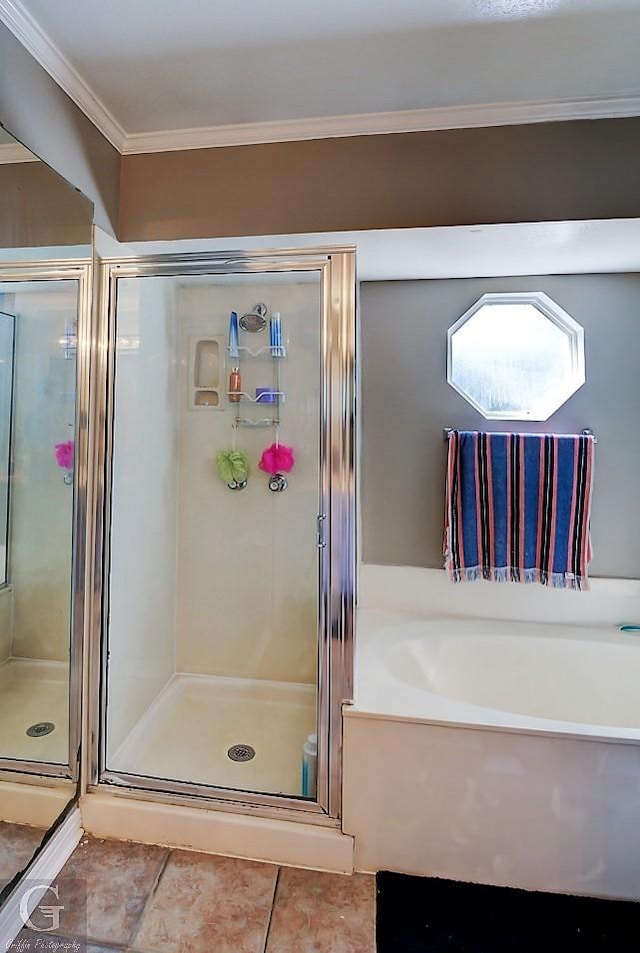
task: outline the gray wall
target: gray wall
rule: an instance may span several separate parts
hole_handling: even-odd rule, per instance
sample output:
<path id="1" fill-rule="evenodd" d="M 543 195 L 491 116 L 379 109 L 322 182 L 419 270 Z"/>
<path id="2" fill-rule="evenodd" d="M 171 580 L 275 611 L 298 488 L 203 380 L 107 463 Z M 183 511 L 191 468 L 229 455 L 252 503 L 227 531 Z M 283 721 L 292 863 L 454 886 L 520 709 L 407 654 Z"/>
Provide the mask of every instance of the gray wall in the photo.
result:
<path id="1" fill-rule="evenodd" d="M 466 429 L 576 432 L 590 426 L 597 436 L 592 532 L 595 552 L 591 575 L 640 578 L 640 274 L 620 274 L 362 283 L 361 290 L 363 412 L 362 491 L 363 555 L 366 562 L 441 568 L 446 448 L 442 430 L 446 426 Z M 446 331 L 484 292 L 540 290 L 546 292 L 585 327 L 587 383 L 549 421 L 537 424 L 486 420 L 446 383 Z"/>
<path id="2" fill-rule="evenodd" d="M 95 223 L 113 234 L 118 223 L 120 155 L 4 25 L 0 22 L 0 122 L 8 131 L 81 191 L 95 204 Z"/>

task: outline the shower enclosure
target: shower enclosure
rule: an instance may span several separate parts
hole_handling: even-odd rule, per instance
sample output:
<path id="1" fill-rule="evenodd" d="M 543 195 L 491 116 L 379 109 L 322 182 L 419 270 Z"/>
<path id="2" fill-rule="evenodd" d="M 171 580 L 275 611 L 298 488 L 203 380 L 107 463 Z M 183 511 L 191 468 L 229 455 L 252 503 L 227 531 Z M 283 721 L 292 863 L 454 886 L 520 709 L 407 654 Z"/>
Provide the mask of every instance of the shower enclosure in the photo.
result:
<path id="1" fill-rule="evenodd" d="M 355 542 L 355 278 L 353 249 L 325 249 L 314 252 L 241 253 L 109 260 L 102 264 L 101 363 L 96 369 L 102 396 L 97 423 L 98 455 L 107 460 L 97 543 L 102 552 L 102 575 L 93 588 L 103 596 L 94 618 L 93 701 L 93 787 L 109 784 L 166 797 L 206 798 L 221 804 L 303 812 L 334 818 L 340 815 L 341 705 L 351 697 Z"/>

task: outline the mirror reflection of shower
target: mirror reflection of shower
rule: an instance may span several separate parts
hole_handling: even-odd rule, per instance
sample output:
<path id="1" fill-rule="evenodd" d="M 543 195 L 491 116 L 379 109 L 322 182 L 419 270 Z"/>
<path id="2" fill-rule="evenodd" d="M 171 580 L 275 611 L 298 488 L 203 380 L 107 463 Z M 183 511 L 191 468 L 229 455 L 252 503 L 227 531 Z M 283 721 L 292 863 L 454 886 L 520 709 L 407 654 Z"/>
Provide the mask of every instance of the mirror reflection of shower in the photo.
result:
<path id="1" fill-rule="evenodd" d="M 0 586 L 5 587 L 8 581 L 8 562 L 7 558 L 9 523 L 9 482 L 14 369 L 15 316 L 0 309 L 0 461 L 1 471 L 0 494 Z"/>
<path id="2" fill-rule="evenodd" d="M 0 286 L 0 758 L 26 763 L 67 764 L 69 759 L 69 667 L 71 612 L 73 493 L 78 288 L 76 280 L 1 281 Z"/>
<path id="3" fill-rule="evenodd" d="M 77 317 L 68 317 L 65 321 L 64 331 L 59 342 L 65 361 L 72 362 L 64 376 L 65 398 L 71 410 L 68 416 L 67 424 L 70 429 L 67 433 L 67 439 L 55 444 L 55 451 L 56 461 L 59 467 L 64 470 L 63 482 L 68 486 L 73 486 L 73 473 L 75 458 L 75 443 L 73 437 L 75 426 L 75 382 L 76 374 L 75 361 L 77 354 L 77 342 L 78 326 Z"/>

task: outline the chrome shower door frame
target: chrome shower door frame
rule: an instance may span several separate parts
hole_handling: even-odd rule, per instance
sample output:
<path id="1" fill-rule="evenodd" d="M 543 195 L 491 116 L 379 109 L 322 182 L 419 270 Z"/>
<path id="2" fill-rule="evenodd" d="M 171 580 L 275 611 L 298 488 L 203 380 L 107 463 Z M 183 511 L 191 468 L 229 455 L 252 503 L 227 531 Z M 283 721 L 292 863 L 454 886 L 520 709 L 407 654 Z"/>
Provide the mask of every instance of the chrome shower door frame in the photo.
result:
<path id="1" fill-rule="evenodd" d="M 86 582 L 90 567 L 87 556 L 89 550 L 88 537 L 92 522 L 90 515 L 89 419 L 90 383 L 92 352 L 92 263 L 82 259 L 0 262 L 0 282 L 12 282 L 73 280 L 78 281 L 75 424 L 75 458 L 73 492 L 71 601 L 69 699 L 69 755 L 67 764 L 0 758 L 0 780 L 9 781 L 49 784 L 52 777 L 79 782 L 82 734 L 83 652 L 86 636 L 85 626 L 89 617 L 89 589 Z"/>
<path id="2" fill-rule="evenodd" d="M 342 705 L 352 699 L 353 673 L 353 641 L 356 561 L 355 464 L 356 339 L 355 248 L 349 247 L 244 252 L 201 253 L 102 259 L 101 267 L 95 375 L 95 441 L 96 523 L 88 689 L 89 735 L 86 770 L 87 789 L 132 797 L 336 825 L 341 815 L 342 765 Z M 321 290 L 320 509 L 326 529 L 325 544 L 319 550 L 318 675 L 318 792 L 316 800 L 247 791 L 112 771 L 106 765 L 106 744 L 110 510 L 113 446 L 117 283 L 119 278 L 170 277 L 201 275 L 289 273 L 318 272 Z"/>

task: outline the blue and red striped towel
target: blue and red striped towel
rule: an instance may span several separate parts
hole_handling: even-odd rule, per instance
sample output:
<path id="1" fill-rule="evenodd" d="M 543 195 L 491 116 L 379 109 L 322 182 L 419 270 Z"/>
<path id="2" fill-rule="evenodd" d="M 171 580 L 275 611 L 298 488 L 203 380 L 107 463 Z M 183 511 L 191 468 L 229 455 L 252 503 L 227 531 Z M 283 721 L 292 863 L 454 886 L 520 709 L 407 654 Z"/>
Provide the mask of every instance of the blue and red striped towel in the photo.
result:
<path id="1" fill-rule="evenodd" d="M 590 518 L 595 437 L 588 435 L 548 435 L 469 432 L 449 431 L 445 539 L 444 546 L 445 568 L 454 582 L 479 579 L 536 583 L 561 588 L 588 589 L 587 567 L 591 559 Z"/>

